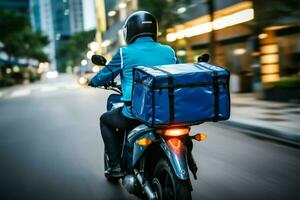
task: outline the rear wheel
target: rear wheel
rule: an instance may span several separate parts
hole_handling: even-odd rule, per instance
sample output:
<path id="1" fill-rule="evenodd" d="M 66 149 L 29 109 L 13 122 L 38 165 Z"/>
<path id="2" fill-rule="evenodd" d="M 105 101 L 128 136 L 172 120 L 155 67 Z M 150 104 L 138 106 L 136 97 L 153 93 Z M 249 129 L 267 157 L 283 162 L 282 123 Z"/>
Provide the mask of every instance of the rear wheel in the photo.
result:
<path id="1" fill-rule="evenodd" d="M 108 175 L 107 171 L 109 167 L 109 158 L 105 150 L 104 152 L 104 165 L 105 173 L 104 173 L 106 178 L 109 182 L 114 184 L 118 183 L 120 178 L 113 177 L 109 176 L 109 173 Z"/>
<path id="2" fill-rule="evenodd" d="M 182 180 L 178 179 L 173 169 L 170 165 L 168 161 L 165 159 L 161 159 L 156 165 L 154 169 L 154 172 L 152 178 L 152 187 L 155 193 L 156 193 L 159 200 L 191 200 L 191 193 L 189 184 L 188 180 Z"/>

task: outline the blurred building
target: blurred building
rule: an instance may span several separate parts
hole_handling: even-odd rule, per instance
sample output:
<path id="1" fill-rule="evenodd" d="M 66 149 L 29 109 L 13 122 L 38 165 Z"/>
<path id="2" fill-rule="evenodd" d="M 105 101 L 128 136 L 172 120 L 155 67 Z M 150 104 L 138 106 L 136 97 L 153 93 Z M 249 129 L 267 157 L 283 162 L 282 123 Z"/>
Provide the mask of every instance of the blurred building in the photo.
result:
<path id="1" fill-rule="evenodd" d="M 85 20 L 84 15 L 84 11 L 95 13 L 94 1 L 74 0 L 30 0 L 30 4 L 31 22 L 33 26 L 36 31 L 40 31 L 44 33 L 48 36 L 50 40 L 50 45 L 44 50 L 48 53 L 50 60 L 51 69 L 55 70 L 59 64 L 59 59 L 56 55 L 59 48 L 62 45 L 69 39 L 72 34 L 82 31 L 86 29 L 85 23 L 88 19 Z M 91 3 L 91 10 L 84 9 L 84 7 L 87 3 L 87 2 Z M 96 19 L 90 19 L 92 21 Z"/>
<path id="2" fill-rule="evenodd" d="M 27 14 L 28 12 L 29 14 L 29 0 L 1 0 L 0 3 L 0 8 L 4 8 L 16 10 L 21 11 Z"/>
<path id="3" fill-rule="evenodd" d="M 281 76 L 286 76 L 299 73 L 299 67 L 300 63 L 299 59 L 300 47 L 299 6 L 293 1 L 265 0 L 263 1 L 256 0 L 252 1 L 248 0 L 213 0 L 214 8 L 214 20 L 212 24 L 208 5 L 206 1 L 192 0 L 188 3 L 177 3 L 174 7 L 180 18 L 180 22 L 171 28 L 168 29 L 166 38 L 176 49 L 177 55 L 183 62 L 188 61 L 194 61 L 198 55 L 209 51 L 212 30 L 214 32 L 216 44 L 214 62 L 219 65 L 228 67 L 232 74 L 232 91 L 241 92 L 248 92 L 254 90 L 260 90 L 263 84 L 279 80 Z"/>
<path id="4" fill-rule="evenodd" d="M 39 31 L 44 33 L 44 34 L 48 36 L 50 42 L 49 44 L 44 50 L 47 54 L 49 58 L 50 64 L 50 68 L 53 70 L 57 69 L 56 68 L 56 61 L 55 54 L 56 50 L 55 39 L 55 33 L 53 20 L 52 9 L 52 5 L 51 0 L 30 0 L 30 11 L 31 23 L 35 31 Z"/>
<path id="5" fill-rule="evenodd" d="M 125 45 L 125 42 L 123 38 L 122 27 L 127 16 L 137 9 L 138 1 L 136 0 L 96 0 L 97 18 L 98 24 L 97 28 L 98 32 L 98 41 L 101 45 L 101 53 L 105 55 L 109 58 L 114 54 L 119 47 Z"/>

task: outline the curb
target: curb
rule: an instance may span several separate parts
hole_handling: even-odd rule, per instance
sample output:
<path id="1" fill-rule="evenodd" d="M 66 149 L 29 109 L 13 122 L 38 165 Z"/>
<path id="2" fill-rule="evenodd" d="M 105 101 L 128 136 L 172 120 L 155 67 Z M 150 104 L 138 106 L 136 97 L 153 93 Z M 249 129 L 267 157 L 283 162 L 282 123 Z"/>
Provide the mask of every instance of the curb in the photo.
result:
<path id="1" fill-rule="evenodd" d="M 250 124 L 243 123 L 236 121 L 232 121 L 228 120 L 230 121 L 227 121 L 219 122 L 224 125 L 238 128 L 248 130 L 253 132 L 250 134 L 253 134 L 265 137 L 274 139 L 275 140 L 293 145 L 300 147 L 300 134 L 296 134 L 292 132 L 284 131 L 276 129 L 263 127 Z"/>

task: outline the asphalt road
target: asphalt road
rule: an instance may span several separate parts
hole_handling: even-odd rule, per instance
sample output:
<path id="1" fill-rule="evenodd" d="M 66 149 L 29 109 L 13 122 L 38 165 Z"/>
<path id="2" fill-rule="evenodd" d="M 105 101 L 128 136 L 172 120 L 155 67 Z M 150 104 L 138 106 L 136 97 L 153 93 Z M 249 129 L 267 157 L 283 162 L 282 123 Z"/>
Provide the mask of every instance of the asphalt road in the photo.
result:
<path id="1" fill-rule="evenodd" d="M 110 185 L 103 176 L 103 145 L 98 125 L 99 117 L 105 110 L 107 91 L 96 89 L 81 88 L 69 78 L 63 77 L 58 79 L 27 86 L 22 86 L 0 91 L 0 199 L 30 199 L 34 200 L 51 199 L 62 200 L 91 199 L 135 199 L 135 197 L 129 194 L 119 185 Z M 300 149 L 244 134 L 242 130 L 237 130 L 211 123 L 193 127 L 194 132 L 204 132 L 208 134 L 208 139 L 194 145 L 194 155 L 199 167 L 198 180 L 193 182 L 194 190 L 192 194 L 194 199 L 212 200 L 227 199 L 234 200 L 239 199 L 300 199 Z"/>

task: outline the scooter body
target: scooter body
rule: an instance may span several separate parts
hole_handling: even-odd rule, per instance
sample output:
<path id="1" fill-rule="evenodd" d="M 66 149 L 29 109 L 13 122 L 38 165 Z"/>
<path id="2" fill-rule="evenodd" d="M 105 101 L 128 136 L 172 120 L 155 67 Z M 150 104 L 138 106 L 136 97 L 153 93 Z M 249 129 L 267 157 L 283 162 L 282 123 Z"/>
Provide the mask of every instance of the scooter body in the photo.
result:
<path id="1" fill-rule="evenodd" d="M 191 199 L 192 184 L 190 180 L 189 171 L 191 171 L 195 179 L 197 179 L 196 173 L 198 169 L 192 155 L 192 139 L 199 141 L 206 139 L 206 134 L 197 134 L 190 137 L 190 127 L 167 127 L 163 129 L 155 129 L 144 124 L 142 124 L 129 131 L 124 133 L 124 138 L 121 145 L 122 146 L 121 161 L 121 167 L 124 173 L 124 177 L 122 177 L 122 183 L 129 193 L 133 194 L 143 199 L 184 200 Z M 111 94 L 108 99 L 107 104 L 107 111 L 113 110 L 123 106 L 124 104 L 121 100 L 121 88 L 114 83 L 112 79 L 110 87 L 104 87 L 120 94 Z M 106 65 L 106 59 L 102 56 L 98 55 L 93 55 L 92 62 L 97 65 Z M 115 178 L 105 173 L 107 180 L 114 183 L 119 182 L 119 178 Z M 108 168 L 108 164 L 109 158 L 105 152 L 104 158 L 105 172 Z M 198 60 L 208 62 L 208 54 L 206 57 L 200 56 Z"/>
<path id="2" fill-rule="evenodd" d="M 153 177 L 155 168 L 158 162 L 163 162 L 160 160 L 164 160 L 165 164 L 169 165 L 169 173 L 173 173 L 172 178 L 179 182 L 184 183 L 185 189 L 188 194 L 185 199 L 190 199 L 190 193 L 192 190 L 189 174 L 189 167 L 194 175 L 196 175 L 197 167 L 191 155 L 192 144 L 191 139 L 188 134 L 176 137 L 167 137 L 162 134 L 162 130 L 156 130 L 144 124 L 142 124 L 130 131 L 125 133 L 122 145 L 121 162 L 121 167 L 125 174 L 123 178 L 123 184 L 128 191 L 129 192 L 140 197 L 145 196 L 149 199 L 182 199 L 182 196 L 174 194 L 170 195 L 166 198 L 166 194 L 164 194 L 164 189 L 161 183 L 156 183 Z M 120 95 L 115 94 L 111 94 L 108 99 L 107 106 L 108 111 L 116 109 L 124 105 L 120 99 Z M 108 180 L 112 182 L 117 182 L 118 180 L 107 175 Z M 108 160 L 104 160 L 106 169 L 108 165 Z M 108 159 L 107 154 L 104 158 Z"/>

